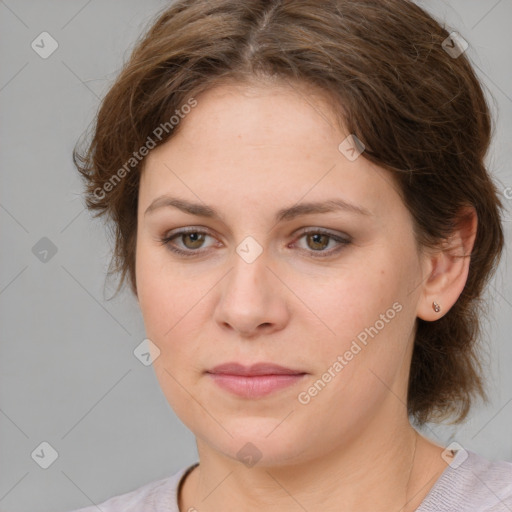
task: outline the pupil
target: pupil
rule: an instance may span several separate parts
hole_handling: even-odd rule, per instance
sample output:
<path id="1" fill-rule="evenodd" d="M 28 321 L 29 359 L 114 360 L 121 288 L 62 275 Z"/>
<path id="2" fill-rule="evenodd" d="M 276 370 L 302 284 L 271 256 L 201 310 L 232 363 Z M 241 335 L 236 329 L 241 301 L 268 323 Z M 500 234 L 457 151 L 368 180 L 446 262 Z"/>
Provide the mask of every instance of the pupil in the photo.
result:
<path id="1" fill-rule="evenodd" d="M 313 236 L 312 234 L 313 242 L 316 246 L 317 245 L 316 249 L 320 248 L 324 248 L 325 246 L 325 242 L 323 245 L 321 242 L 321 238 L 323 237 L 327 238 L 327 235 L 319 234 L 314 234 Z M 319 243 L 321 247 L 317 247 Z"/>
<path id="2" fill-rule="evenodd" d="M 205 235 L 194 232 L 193 233 L 189 233 L 185 235 L 186 239 L 188 237 L 189 242 L 192 248 L 195 248 L 202 243 L 202 237 Z"/>

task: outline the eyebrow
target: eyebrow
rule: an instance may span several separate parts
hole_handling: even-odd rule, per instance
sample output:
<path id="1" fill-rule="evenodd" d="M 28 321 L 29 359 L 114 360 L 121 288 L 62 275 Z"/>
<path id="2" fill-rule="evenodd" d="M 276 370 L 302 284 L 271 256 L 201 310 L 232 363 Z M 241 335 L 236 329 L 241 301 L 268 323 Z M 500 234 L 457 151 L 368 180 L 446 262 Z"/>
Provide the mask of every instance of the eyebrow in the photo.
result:
<path id="1" fill-rule="evenodd" d="M 278 211 L 275 216 L 275 221 L 278 222 L 291 220 L 297 217 L 309 214 L 328 213 L 339 211 L 345 211 L 371 217 L 373 215 L 368 209 L 345 201 L 339 198 L 334 198 L 320 202 L 313 202 L 301 203 Z M 155 199 L 146 210 L 144 216 L 158 209 L 165 207 L 173 207 L 190 214 L 213 219 L 221 220 L 221 216 L 212 207 L 202 204 L 192 202 L 167 195 L 163 195 Z"/>

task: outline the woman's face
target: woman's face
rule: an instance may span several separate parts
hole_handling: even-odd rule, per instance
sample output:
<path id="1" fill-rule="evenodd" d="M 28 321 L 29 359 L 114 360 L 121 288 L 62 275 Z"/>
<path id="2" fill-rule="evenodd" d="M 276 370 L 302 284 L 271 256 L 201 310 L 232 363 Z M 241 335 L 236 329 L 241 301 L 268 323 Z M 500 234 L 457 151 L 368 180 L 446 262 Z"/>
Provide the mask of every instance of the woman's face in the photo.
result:
<path id="1" fill-rule="evenodd" d="M 182 121 L 178 134 L 148 155 L 140 183 L 136 269 L 138 296 L 148 337 L 161 351 L 153 364 L 163 392 L 171 406 L 204 447 L 240 460 L 247 456 L 269 465 L 297 462 L 328 454 L 349 445 L 365 429 L 393 428 L 407 420 L 406 391 L 416 316 L 425 266 L 414 240 L 412 219 L 400 197 L 390 174 L 340 145 L 349 134 L 337 129 L 329 108 L 319 97 L 297 87 L 224 85 L 196 97 L 197 105 Z"/>

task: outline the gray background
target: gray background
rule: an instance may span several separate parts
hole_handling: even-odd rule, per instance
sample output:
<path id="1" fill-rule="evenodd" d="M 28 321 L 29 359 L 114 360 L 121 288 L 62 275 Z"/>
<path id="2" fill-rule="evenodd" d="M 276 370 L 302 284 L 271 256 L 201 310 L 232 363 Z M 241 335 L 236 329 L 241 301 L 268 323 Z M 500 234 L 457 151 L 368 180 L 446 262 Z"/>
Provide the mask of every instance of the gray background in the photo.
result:
<path id="1" fill-rule="evenodd" d="M 167 1 L 108 0 L 0 1 L 1 66 L 0 70 L 1 154 L 0 220 L 2 239 L 0 246 L 0 320 L 1 338 L 0 377 L 0 511 L 63 511 L 89 505 L 168 475 L 197 460 L 194 438 L 175 416 L 161 392 L 151 367 L 145 367 L 133 355 L 134 348 L 146 337 L 136 301 L 126 292 L 109 301 L 114 288 L 103 286 L 111 247 L 103 226 L 83 209 L 81 184 L 70 157 L 73 146 L 93 118 L 100 99 L 107 90 L 136 38 Z M 510 341 L 512 306 L 510 255 L 512 188 L 511 156 L 512 110 L 512 0 L 488 1 L 469 0 L 420 2 L 452 29 L 458 30 L 470 43 L 469 54 L 487 88 L 497 122 L 497 130 L 489 161 L 507 208 L 506 222 L 507 252 L 488 293 L 492 308 L 487 327 L 490 356 L 489 389 L 493 404 L 475 408 L 463 427 L 427 426 L 424 433 L 442 445 L 454 441 L 489 458 L 512 460 L 512 345 Z M 42 31 L 48 31 L 60 46 L 45 60 L 31 48 L 31 43 Z M 45 440 L 58 451 L 58 459 L 47 469 L 42 469 L 30 455 Z M 50 246 L 46 236 L 57 250 L 46 255 L 35 250 Z"/>

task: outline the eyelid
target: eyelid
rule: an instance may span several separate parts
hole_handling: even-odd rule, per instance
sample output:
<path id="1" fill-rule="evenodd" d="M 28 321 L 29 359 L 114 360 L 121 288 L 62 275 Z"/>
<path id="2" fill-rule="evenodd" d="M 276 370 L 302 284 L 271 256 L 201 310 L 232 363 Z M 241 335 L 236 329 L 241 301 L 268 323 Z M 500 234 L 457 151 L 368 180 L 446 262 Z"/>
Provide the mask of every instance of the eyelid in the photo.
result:
<path id="1" fill-rule="evenodd" d="M 162 245 L 171 245 L 170 241 L 183 235 L 190 233 L 194 233 L 203 234 L 211 237 L 212 238 L 216 238 L 211 232 L 208 228 L 201 226 L 186 226 L 188 227 L 179 228 L 170 231 L 163 235 L 159 240 Z M 197 250 L 187 250 L 179 249 L 175 252 L 179 252 L 191 254 L 200 254 L 206 250 L 201 248 Z"/>
<path id="2" fill-rule="evenodd" d="M 348 234 L 325 228 L 312 226 L 307 226 L 309 227 L 301 228 L 295 232 L 293 236 L 302 236 L 306 234 L 323 234 L 337 238 L 343 239 L 347 241 L 351 241 L 351 237 Z"/>
<path id="3" fill-rule="evenodd" d="M 325 228 L 314 227 L 301 228 L 295 235 L 292 244 L 294 244 L 306 235 L 315 234 L 325 235 L 336 242 L 337 245 L 329 250 L 323 251 L 317 251 L 299 248 L 299 250 L 308 253 L 311 257 L 320 259 L 321 258 L 327 258 L 336 256 L 344 247 L 352 243 L 352 237 L 346 234 L 332 231 Z"/>

